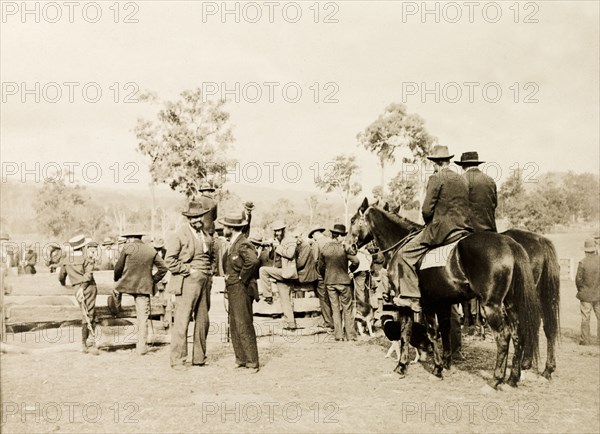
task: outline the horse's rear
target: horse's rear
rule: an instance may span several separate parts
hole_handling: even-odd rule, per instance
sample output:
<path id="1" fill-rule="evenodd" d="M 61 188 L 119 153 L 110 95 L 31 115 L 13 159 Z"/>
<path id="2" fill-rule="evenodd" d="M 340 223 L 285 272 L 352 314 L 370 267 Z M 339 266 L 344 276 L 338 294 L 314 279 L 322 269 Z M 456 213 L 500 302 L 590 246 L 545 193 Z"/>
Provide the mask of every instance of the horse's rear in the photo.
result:
<path id="1" fill-rule="evenodd" d="M 449 265 L 453 274 L 464 275 L 470 286 L 480 300 L 485 311 L 489 326 L 495 331 L 498 352 L 493 387 L 503 382 L 507 363 L 509 344 L 512 337 L 515 349 L 512 369 L 508 383 L 515 387 L 520 377 L 521 363 L 523 359 L 524 349 L 529 347 L 537 349 L 540 318 L 540 308 L 528 255 L 518 243 L 509 237 L 489 232 L 474 233 L 458 243 L 453 260 Z"/>
<path id="2" fill-rule="evenodd" d="M 544 332 L 547 340 L 547 350 L 546 365 L 542 375 L 549 380 L 556 367 L 555 352 L 555 347 L 560 334 L 560 268 L 554 246 L 550 240 L 538 234 L 521 230 L 512 229 L 502 233 L 518 242 L 525 250 L 529 257 L 536 286 L 536 290 L 540 303 L 542 315 Z M 531 368 L 534 352 L 538 349 L 528 346 L 525 350 L 523 369 Z"/>

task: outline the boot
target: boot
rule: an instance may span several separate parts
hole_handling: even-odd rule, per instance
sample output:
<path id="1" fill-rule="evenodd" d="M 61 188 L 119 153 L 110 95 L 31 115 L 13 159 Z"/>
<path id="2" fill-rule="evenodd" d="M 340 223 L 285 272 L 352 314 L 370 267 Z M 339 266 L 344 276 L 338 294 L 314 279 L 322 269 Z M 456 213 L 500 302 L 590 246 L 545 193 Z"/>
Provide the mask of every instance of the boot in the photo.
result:
<path id="1" fill-rule="evenodd" d="M 82 337 L 82 347 L 81 352 L 84 353 L 88 353 L 87 338 L 88 340 L 89 334 L 89 330 L 87 329 L 87 325 L 82 325 L 82 333 L 81 331 Z"/>

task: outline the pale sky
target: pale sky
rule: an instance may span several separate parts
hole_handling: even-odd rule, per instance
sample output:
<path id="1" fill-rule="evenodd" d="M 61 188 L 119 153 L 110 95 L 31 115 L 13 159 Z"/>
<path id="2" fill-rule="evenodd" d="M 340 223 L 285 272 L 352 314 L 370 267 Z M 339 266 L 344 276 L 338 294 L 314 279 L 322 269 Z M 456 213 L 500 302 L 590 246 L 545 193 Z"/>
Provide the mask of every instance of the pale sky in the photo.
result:
<path id="1" fill-rule="evenodd" d="M 263 16 L 258 23 L 243 22 L 254 17 L 257 9 L 232 2 L 227 7 L 240 9 L 240 23 L 233 16 L 203 15 L 203 9 L 222 8 L 222 2 L 131 2 L 137 9 L 122 2 L 117 24 L 111 2 L 101 2 L 102 18 L 95 24 L 84 21 L 81 1 L 70 24 L 68 8 L 62 6 L 62 18 L 55 23 L 43 22 L 55 19 L 57 11 L 40 7 L 40 24 L 34 14 L 21 16 L 21 2 L 3 2 L 0 69 L 2 82 L 1 145 L 4 176 L 16 166 L 65 162 L 94 163 L 103 170 L 97 185 L 125 188 L 145 187 L 149 179 L 143 157 L 138 152 L 133 129 L 138 116 L 151 116 L 156 107 L 122 101 L 135 87 L 125 88 L 126 82 L 157 93 L 159 97 L 174 98 L 180 91 L 214 83 L 232 90 L 238 82 L 240 102 L 228 102 L 235 139 L 233 156 L 243 164 L 253 163 L 264 168 L 257 184 L 282 189 L 313 189 L 314 171 L 339 153 L 358 155 L 362 168 L 363 191 L 368 192 L 380 181 L 376 158 L 358 146 L 356 138 L 391 102 L 405 102 L 410 112 L 423 116 L 428 130 L 458 158 L 462 152 L 476 150 L 483 160 L 498 163 L 504 177 L 516 163 L 541 173 L 551 171 L 599 172 L 599 3 L 595 1 L 555 1 L 520 3 L 518 19 L 513 1 L 500 3 L 501 19 L 493 24 L 495 11 L 488 8 L 485 17 L 482 10 L 488 2 L 477 3 L 471 24 L 466 6 L 458 23 L 450 23 L 457 13 L 442 3 L 430 2 L 428 7 L 440 9 L 440 22 L 436 24 L 434 15 L 406 14 L 412 7 L 421 8 L 422 2 L 322 2 L 316 24 L 314 2 L 300 3 L 301 19 L 293 24 L 294 8 L 279 1 L 270 24 L 268 4 L 257 2 Z M 85 102 L 81 90 L 85 83 L 96 83 L 103 93 L 98 103 Z M 280 168 L 288 162 L 303 170 L 297 183 L 286 182 Z M 286 102 L 281 90 L 287 82 L 303 91 L 299 103 Z M 263 93 L 257 104 L 245 100 L 241 90 L 245 85 L 250 99 L 256 95 L 248 83 L 258 83 Z M 130 161 L 141 169 L 130 177 L 139 184 L 124 184 L 124 175 L 131 173 Z M 266 163 L 279 162 L 270 184 Z M 69 102 L 69 87 L 64 82 L 76 82 L 73 103 Z M 276 82 L 273 102 L 269 102 L 268 82 Z M 59 83 L 63 96 L 56 98 L 52 82 Z M 139 23 L 122 23 L 129 12 Z M 434 91 L 421 102 L 423 86 Z M 336 103 L 322 102 L 334 90 Z M 503 92 L 496 103 L 491 102 L 498 87 Z M 119 83 L 118 102 L 114 102 L 114 83 Z M 314 99 L 314 82 L 320 89 L 317 103 Z M 297 177 L 294 167 L 289 167 L 288 179 Z M 323 23 L 328 13 L 338 23 Z M 463 95 L 452 103 L 458 85 Z M 93 20 L 95 11 L 88 9 L 86 17 Z M 20 180 L 20 172 L 5 179 Z M 96 177 L 94 170 L 87 173 L 89 180 Z M 473 89 L 473 101 L 469 102 L 469 88 Z M 539 102 L 524 103 L 527 96 Z M 36 103 L 35 82 L 40 86 Z M 526 16 L 539 22 L 525 23 Z M 120 169 L 115 185 L 116 163 Z M 390 168 L 387 179 L 398 170 Z M 286 95 L 295 97 L 294 87 Z M 284 5 L 289 15 L 281 15 Z M 81 180 L 81 169 L 74 170 Z"/>

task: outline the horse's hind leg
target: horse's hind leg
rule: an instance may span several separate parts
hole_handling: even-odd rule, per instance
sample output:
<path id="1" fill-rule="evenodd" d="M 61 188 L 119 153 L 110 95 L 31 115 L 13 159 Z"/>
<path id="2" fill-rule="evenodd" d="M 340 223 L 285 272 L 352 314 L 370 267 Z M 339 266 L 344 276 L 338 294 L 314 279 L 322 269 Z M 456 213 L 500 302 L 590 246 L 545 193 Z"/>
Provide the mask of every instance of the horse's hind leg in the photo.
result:
<path id="1" fill-rule="evenodd" d="M 508 381 L 509 386 L 516 388 L 521 376 L 521 367 L 523 359 L 525 344 L 518 331 L 519 325 L 515 314 L 513 314 L 509 311 L 510 322 L 512 326 L 512 335 L 514 350 L 511 372 Z"/>
<path id="2" fill-rule="evenodd" d="M 547 355 L 545 369 L 541 375 L 546 379 L 551 380 L 552 373 L 556 370 L 555 347 L 555 339 L 553 336 L 549 336 L 549 333 L 545 330 L 547 341 Z"/>
<path id="3" fill-rule="evenodd" d="M 511 332 L 510 328 L 507 323 L 504 310 L 501 305 L 485 305 L 484 307 L 490 326 L 494 332 L 497 348 L 497 354 L 496 365 L 494 371 L 493 378 L 489 385 L 495 389 L 500 384 L 504 382 L 506 371 Z"/>
<path id="4" fill-rule="evenodd" d="M 410 339 L 412 331 L 412 322 L 413 324 L 412 312 L 408 311 L 408 313 L 404 312 L 403 314 L 401 311 L 401 338 L 399 344 L 400 348 L 400 352 L 398 364 L 393 371 L 399 374 L 400 378 L 405 378 L 409 362 L 409 357 Z"/>
<path id="5" fill-rule="evenodd" d="M 440 338 L 439 329 L 436 318 L 435 312 L 430 313 L 424 313 L 424 317 L 426 325 L 428 338 L 432 344 L 433 348 L 433 355 L 434 367 L 432 373 L 435 377 L 442 378 L 443 366 L 442 351 L 443 353 L 442 343 Z"/>
<path id="6" fill-rule="evenodd" d="M 442 343 L 442 360 L 444 369 L 449 370 L 451 366 L 452 355 L 451 328 L 451 311 L 452 307 L 449 305 L 438 309 L 437 314 Z"/>

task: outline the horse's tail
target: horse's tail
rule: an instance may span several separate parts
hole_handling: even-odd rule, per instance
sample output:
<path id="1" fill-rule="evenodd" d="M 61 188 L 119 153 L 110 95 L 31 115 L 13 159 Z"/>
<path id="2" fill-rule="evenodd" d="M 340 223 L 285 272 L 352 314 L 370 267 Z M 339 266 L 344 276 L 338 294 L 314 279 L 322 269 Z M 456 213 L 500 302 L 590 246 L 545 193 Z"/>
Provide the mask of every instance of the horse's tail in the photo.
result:
<path id="1" fill-rule="evenodd" d="M 540 237 L 543 250 L 543 258 L 544 256 L 543 266 L 538 284 L 538 290 L 541 302 L 544 332 L 548 340 L 554 342 L 558 340 L 560 336 L 560 269 L 555 249 L 553 243 L 546 238 Z"/>
<path id="2" fill-rule="evenodd" d="M 529 347 L 533 350 L 533 358 L 537 361 L 539 357 L 539 328 L 541 320 L 541 311 L 539 299 L 537 294 L 529 257 L 521 245 L 515 242 L 510 242 L 514 258 L 513 278 L 512 279 L 511 288 L 518 321 L 518 336 L 524 346 Z"/>

